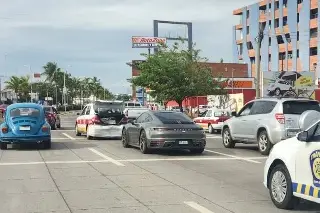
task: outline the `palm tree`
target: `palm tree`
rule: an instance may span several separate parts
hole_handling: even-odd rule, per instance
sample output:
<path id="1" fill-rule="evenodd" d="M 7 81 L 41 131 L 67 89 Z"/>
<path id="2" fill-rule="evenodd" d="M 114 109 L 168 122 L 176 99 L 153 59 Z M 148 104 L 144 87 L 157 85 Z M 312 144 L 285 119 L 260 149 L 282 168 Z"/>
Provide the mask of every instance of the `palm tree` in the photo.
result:
<path id="1" fill-rule="evenodd" d="M 27 99 L 29 95 L 28 95 L 30 91 L 30 86 L 31 86 L 29 82 L 29 76 L 24 76 L 20 77 L 16 76 L 11 76 L 9 80 L 5 82 L 7 90 L 8 89 L 10 89 L 14 91 L 20 98 L 21 99 L 27 100 Z"/>
<path id="2" fill-rule="evenodd" d="M 48 62 L 44 67 L 43 65 L 44 70 L 45 71 L 41 74 L 46 76 L 46 81 L 49 82 L 53 82 L 55 77 L 55 73 L 61 69 L 59 67 L 58 69 L 57 63 L 53 62 Z"/>

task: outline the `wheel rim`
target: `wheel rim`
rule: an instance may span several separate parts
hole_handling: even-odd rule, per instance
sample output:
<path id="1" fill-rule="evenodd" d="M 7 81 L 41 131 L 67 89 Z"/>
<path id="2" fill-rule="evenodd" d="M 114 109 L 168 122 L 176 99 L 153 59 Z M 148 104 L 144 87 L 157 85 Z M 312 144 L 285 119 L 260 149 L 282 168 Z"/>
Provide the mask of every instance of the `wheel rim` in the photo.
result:
<path id="1" fill-rule="evenodd" d="M 268 140 L 266 135 L 261 135 L 259 139 L 259 147 L 261 151 L 265 151 L 267 148 Z"/>
<path id="2" fill-rule="evenodd" d="M 210 134 L 212 131 L 212 127 L 213 126 L 209 125 L 209 130 Z"/>
<path id="3" fill-rule="evenodd" d="M 230 141 L 230 135 L 228 131 L 226 131 L 228 130 L 224 131 L 223 137 L 223 141 L 225 145 L 229 145 Z"/>
<path id="4" fill-rule="evenodd" d="M 140 150 L 143 151 L 144 149 L 145 143 L 145 139 L 143 134 L 141 134 L 140 139 Z"/>
<path id="5" fill-rule="evenodd" d="M 122 134 L 122 141 L 123 145 L 126 145 L 126 136 L 124 131 Z"/>
<path id="6" fill-rule="evenodd" d="M 287 181 L 285 175 L 280 171 L 276 171 L 273 176 L 272 178 L 271 185 L 271 189 L 272 195 L 275 201 L 279 202 L 277 203 L 282 203 L 284 200 L 287 194 Z"/>

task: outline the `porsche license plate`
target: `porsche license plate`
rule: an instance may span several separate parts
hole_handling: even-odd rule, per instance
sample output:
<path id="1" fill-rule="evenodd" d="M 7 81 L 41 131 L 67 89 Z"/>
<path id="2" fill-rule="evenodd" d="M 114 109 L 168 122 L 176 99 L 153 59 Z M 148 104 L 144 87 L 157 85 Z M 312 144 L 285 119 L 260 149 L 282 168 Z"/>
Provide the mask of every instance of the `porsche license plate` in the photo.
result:
<path id="1" fill-rule="evenodd" d="M 20 126 L 20 130 L 22 131 L 26 131 L 30 130 L 30 126 Z"/>
<path id="2" fill-rule="evenodd" d="M 188 141 L 179 141 L 179 144 L 182 145 L 187 145 L 188 143 Z"/>
<path id="3" fill-rule="evenodd" d="M 110 120 L 109 119 L 108 124 L 112 125 L 116 124 L 116 121 L 114 120 Z"/>

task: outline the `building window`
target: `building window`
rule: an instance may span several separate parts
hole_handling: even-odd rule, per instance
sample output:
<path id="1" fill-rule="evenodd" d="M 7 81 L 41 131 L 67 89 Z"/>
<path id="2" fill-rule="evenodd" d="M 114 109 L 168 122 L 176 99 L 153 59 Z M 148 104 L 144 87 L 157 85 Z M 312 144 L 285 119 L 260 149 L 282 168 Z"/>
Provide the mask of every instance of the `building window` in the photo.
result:
<path id="1" fill-rule="evenodd" d="M 269 37 L 269 45 L 270 47 L 272 42 L 271 41 L 271 37 Z"/>
<path id="2" fill-rule="evenodd" d="M 284 42 L 282 35 L 278 35 L 277 38 L 278 45 L 279 44 L 283 44 Z"/>
<path id="3" fill-rule="evenodd" d="M 281 52 L 280 54 L 279 52 L 279 60 L 284 60 L 286 57 L 285 53 Z"/>
<path id="4" fill-rule="evenodd" d="M 287 0 L 283 0 L 283 7 L 286 8 L 287 8 Z"/>
<path id="5" fill-rule="evenodd" d="M 297 58 L 299 58 L 299 48 L 297 51 Z"/>
<path id="6" fill-rule="evenodd" d="M 269 12 L 271 12 L 271 3 L 269 3 Z"/>
<path id="7" fill-rule="evenodd" d="M 317 28 L 313 28 L 311 29 L 310 30 L 310 38 L 317 38 L 318 34 L 318 29 Z"/>
<path id="8" fill-rule="evenodd" d="M 286 34 L 285 35 L 286 40 L 289 44 L 291 42 L 291 38 L 289 33 L 288 33 Z"/>
<path id="9" fill-rule="evenodd" d="M 250 57 L 250 60 L 252 64 L 255 64 L 255 57 Z"/>
<path id="10" fill-rule="evenodd" d="M 279 24 L 279 19 L 275 19 L 274 22 L 275 28 L 278 28 L 280 23 Z"/>
<path id="11" fill-rule="evenodd" d="M 312 9 L 310 12 L 310 19 L 316 19 L 318 16 L 318 8 L 314 8 L 316 9 Z"/>
<path id="12" fill-rule="evenodd" d="M 250 33 L 250 29 L 248 25 L 246 28 L 246 34 L 248 35 Z"/>
<path id="13" fill-rule="evenodd" d="M 288 51 L 288 59 L 292 59 L 292 51 Z"/>
<path id="14" fill-rule="evenodd" d="M 259 8 L 260 12 L 260 14 L 266 14 L 267 10 L 266 5 L 262 6 Z"/>
<path id="15" fill-rule="evenodd" d="M 247 17 L 248 19 L 250 16 L 250 11 L 248 9 L 246 13 Z"/>
<path id="16" fill-rule="evenodd" d="M 272 26 L 271 20 L 269 20 L 269 31 L 271 28 L 271 24 Z"/>
<path id="17" fill-rule="evenodd" d="M 262 22 L 261 25 L 262 23 L 262 29 L 264 30 L 266 26 L 266 22 Z"/>
<path id="18" fill-rule="evenodd" d="M 304 1 L 302 0 L 297 0 L 297 3 L 300 4 Z"/>
<path id="19" fill-rule="evenodd" d="M 299 30 L 297 33 L 297 41 L 299 41 Z"/>
<path id="20" fill-rule="evenodd" d="M 279 9 L 279 4 L 280 6 L 279 1 L 278 1 L 276 2 L 275 3 L 275 10 Z"/>
<path id="21" fill-rule="evenodd" d="M 247 49 L 251 50 L 252 48 L 253 50 L 253 46 L 251 42 L 247 42 Z"/>
<path id="22" fill-rule="evenodd" d="M 286 15 L 284 18 L 283 16 L 283 26 L 286 26 L 288 23 L 287 24 L 288 20 Z"/>
<path id="23" fill-rule="evenodd" d="M 317 47 L 314 47 L 310 48 L 310 56 L 318 55 L 317 54 Z"/>
<path id="24" fill-rule="evenodd" d="M 301 14 L 297 13 L 297 23 L 299 23 L 300 15 Z"/>
<path id="25" fill-rule="evenodd" d="M 269 54 L 269 56 L 268 59 L 269 57 L 268 61 L 271 62 L 271 54 Z"/>

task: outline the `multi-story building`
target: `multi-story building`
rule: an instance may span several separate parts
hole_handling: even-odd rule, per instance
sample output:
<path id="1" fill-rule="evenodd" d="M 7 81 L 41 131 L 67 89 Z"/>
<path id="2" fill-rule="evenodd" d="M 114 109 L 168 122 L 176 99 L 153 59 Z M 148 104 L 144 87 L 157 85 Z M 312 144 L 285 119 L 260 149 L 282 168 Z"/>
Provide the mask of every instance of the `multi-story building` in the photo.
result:
<path id="1" fill-rule="evenodd" d="M 317 70 L 317 65 L 320 58 L 320 54 L 317 53 L 320 48 L 320 37 L 319 39 L 320 20 L 318 20 L 318 12 L 320 5 L 320 0 L 263 0 L 255 4 L 238 9 L 233 11 L 233 15 L 239 16 L 239 23 L 233 27 L 233 54 L 235 63 L 242 61 L 248 64 L 248 76 L 255 77 L 257 42 L 257 37 L 259 33 L 259 28 L 262 27 L 263 31 L 263 38 L 261 46 L 261 71 L 313 71 Z"/>

